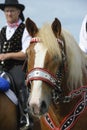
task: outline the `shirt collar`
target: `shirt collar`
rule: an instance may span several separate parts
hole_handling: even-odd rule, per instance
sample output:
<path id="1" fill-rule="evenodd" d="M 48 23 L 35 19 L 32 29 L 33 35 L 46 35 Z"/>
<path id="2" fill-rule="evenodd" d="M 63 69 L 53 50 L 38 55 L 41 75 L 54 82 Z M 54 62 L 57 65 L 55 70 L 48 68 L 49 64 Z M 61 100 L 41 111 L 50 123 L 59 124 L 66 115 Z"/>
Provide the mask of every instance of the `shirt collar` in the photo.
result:
<path id="1" fill-rule="evenodd" d="M 12 28 L 17 28 L 22 22 L 21 18 L 20 20 L 19 18 L 18 22 L 11 24 L 6 23 L 6 26 Z"/>

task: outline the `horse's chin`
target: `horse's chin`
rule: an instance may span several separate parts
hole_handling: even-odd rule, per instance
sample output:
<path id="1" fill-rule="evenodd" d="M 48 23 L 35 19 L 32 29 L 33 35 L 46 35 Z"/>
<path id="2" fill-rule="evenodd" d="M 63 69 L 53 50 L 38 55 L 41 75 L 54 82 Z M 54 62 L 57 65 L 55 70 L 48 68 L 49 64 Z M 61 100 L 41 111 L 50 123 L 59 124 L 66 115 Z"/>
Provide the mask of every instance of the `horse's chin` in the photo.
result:
<path id="1" fill-rule="evenodd" d="M 32 115 L 38 118 L 39 118 L 45 115 L 48 111 L 48 108 L 47 111 L 43 111 L 45 112 L 41 111 L 38 113 L 31 112 Z"/>
<path id="2" fill-rule="evenodd" d="M 45 114 L 39 113 L 41 114 L 32 113 L 33 116 L 39 118 L 40 118 L 46 114 L 44 113 Z"/>

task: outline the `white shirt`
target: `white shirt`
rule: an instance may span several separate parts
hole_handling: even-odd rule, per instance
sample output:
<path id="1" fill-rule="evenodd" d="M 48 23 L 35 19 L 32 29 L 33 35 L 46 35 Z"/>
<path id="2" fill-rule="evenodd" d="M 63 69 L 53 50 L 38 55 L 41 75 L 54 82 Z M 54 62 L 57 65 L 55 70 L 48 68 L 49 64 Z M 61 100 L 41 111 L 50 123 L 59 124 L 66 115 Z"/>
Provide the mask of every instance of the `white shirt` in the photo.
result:
<path id="1" fill-rule="evenodd" d="M 22 41 L 22 50 L 21 51 L 25 53 L 26 51 L 26 50 L 30 44 L 31 37 L 27 31 L 25 27 L 23 34 L 22 39 L 21 43 Z M 7 24 L 6 32 L 6 36 L 7 40 L 9 40 L 15 32 L 17 28 L 17 26 L 15 27 L 11 27 Z M 19 18 L 18 25 L 20 25 L 22 21 L 21 22 L 21 18 L 20 20 Z"/>
<path id="2" fill-rule="evenodd" d="M 80 32 L 80 38 L 79 45 L 82 50 L 86 53 L 87 53 L 87 32 L 86 27 L 87 19 L 87 15 L 86 15 L 83 20 Z"/>

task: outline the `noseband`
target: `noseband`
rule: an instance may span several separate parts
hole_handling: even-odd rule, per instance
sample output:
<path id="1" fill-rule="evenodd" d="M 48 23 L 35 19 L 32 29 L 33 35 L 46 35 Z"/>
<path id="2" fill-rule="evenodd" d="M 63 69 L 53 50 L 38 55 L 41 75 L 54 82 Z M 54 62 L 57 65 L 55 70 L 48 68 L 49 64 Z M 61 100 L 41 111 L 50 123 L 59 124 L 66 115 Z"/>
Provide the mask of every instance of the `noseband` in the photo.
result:
<path id="1" fill-rule="evenodd" d="M 57 84 L 56 84 L 58 80 L 57 81 L 57 77 L 52 74 L 45 69 L 41 68 L 36 68 L 32 69 L 29 73 L 27 77 L 28 81 L 27 79 L 28 83 L 31 81 L 35 80 L 39 80 L 43 81 L 47 83 L 53 87 L 57 87 Z"/>
<path id="2" fill-rule="evenodd" d="M 66 57 L 65 52 L 65 46 L 63 41 L 59 39 L 57 39 L 58 43 L 60 46 L 62 58 L 62 62 L 59 69 L 58 70 L 56 74 L 57 75 L 55 75 L 51 73 L 47 70 L 42 68 L 38 68 L 38 67 L 33 69 L 28 73 L 26 81 L 27 81 L 27 84 L 34 80 L 40 80 L 45 82 L 49 85 L 53 87 L 52 92 L 52 96 L 53 100 L 56 104 L 64 98 L 62 98 L 63 96 L 62 90 L 61 88 L 62 80 L 64 76 L 65 66 Z M 38 42 L 38 39 L 35 38 L 33 39 L 32 39 L 31 43 Z M 35 39 L 35 41 L 33 40 Z M 40 42 L 40 39 L 39 40 Z"/>

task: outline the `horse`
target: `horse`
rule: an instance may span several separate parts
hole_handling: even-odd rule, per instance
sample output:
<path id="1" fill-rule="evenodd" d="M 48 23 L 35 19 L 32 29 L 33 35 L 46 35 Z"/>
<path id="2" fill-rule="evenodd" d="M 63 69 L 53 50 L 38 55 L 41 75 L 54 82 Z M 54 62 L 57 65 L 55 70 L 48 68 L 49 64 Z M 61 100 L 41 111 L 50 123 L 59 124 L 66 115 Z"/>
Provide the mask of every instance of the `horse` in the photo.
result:
<path id="1" fill-rule="evenodd" d="M 19 118 L 18 118 L 19 116 L 18 116 L 18 107 L 17 107 L 18 102 L 16 96 L 11 90 L 9 90 L 9 88 L 6 89 L 6 87 L 5 88 L 4 87 L 1 87 L 1 84 L 2 82 L 1 81 L 3 80 L 1 79 L 3 74 L 3 77 L 5 79 L 4 82 L 8 83 L 6 81 L 9 81 L 9 86 L 13 84 L 10 84 L 11 82 L 10 82 L 11 80 L 10 80 L 10 77 L 4 71 L 2 72 L 0 71 L 0 130 L 18 130 L 18 120 Z M 12 97 L 11 94 L 13 94 L 13 96 L 15 100 L 11 99 Z M 2 90 L 1 88 L 4 88 L 3 91 Z M 9 96 L 9 93 L 10 93 L 10 96 Z M 7 86 L 8 84 L 6 84 Z M 5 89 L 5 91 L 4 90 Z M 10 96 L 11 96 L 11 97 Z"/>
<path id="2" fill-rule="evenodd" d="M 27 57 L 27 70 L 26 83 L 30 90 L 30 94 L 28 100 L 29 105 L 32 115 L 38 118 L 40 122 L 41 126 L 41 130 L 86 130 L 87 128 L 87 85 L 87 56 L 80 48 L 78 44 L 73 36 L 70 32 L 65 29 L 63 29 L 60 20 L 56 17 L 52 23 L 53 24 L 46 23 L 40 28 L 38 28 L 35 22 L 29 18 L 27 18 L 26 23 L 26 28 L 32 37 L 30 44 L 30 45 L 27 49 L 26 53 Z M 39 127 L 38 130 L 40 130 Z"/>
<path id="3" fill-rule="evenodd" d="M 12 100 L 11 102 L 6 95 L 0 92 L 0 130 L 17 130 L 17 109 L 15 104 L 13 102 L 12 104 Z"/>
<path id="4" fill-rule="evenodd" d="M 18 102 L 18 98 L 15 92 L 16 92 L 15 88 L 13 87 L 15 87 L 14 82 L 11 76 L 11 74 L 10 76 L 7 72 L 3 71 L 0 71 L 0 130 L 32 130 L 32 127 L 33 129 L 34 130 L 37 128 L 38 125 L 40 127 L 39 123 L 37 119 L 33 119 L 35 120 L 33 121 L 31 116 L 30 115 L 29 113 L 29 122 L 30 120 L 29 124 L 30 124 L 29 128 L 26 127 L 20 128 L 19 123 L 20 116 L 20 112 Z M 33 126 L 33 122 L 34 122 L 34 126 Z"/>

